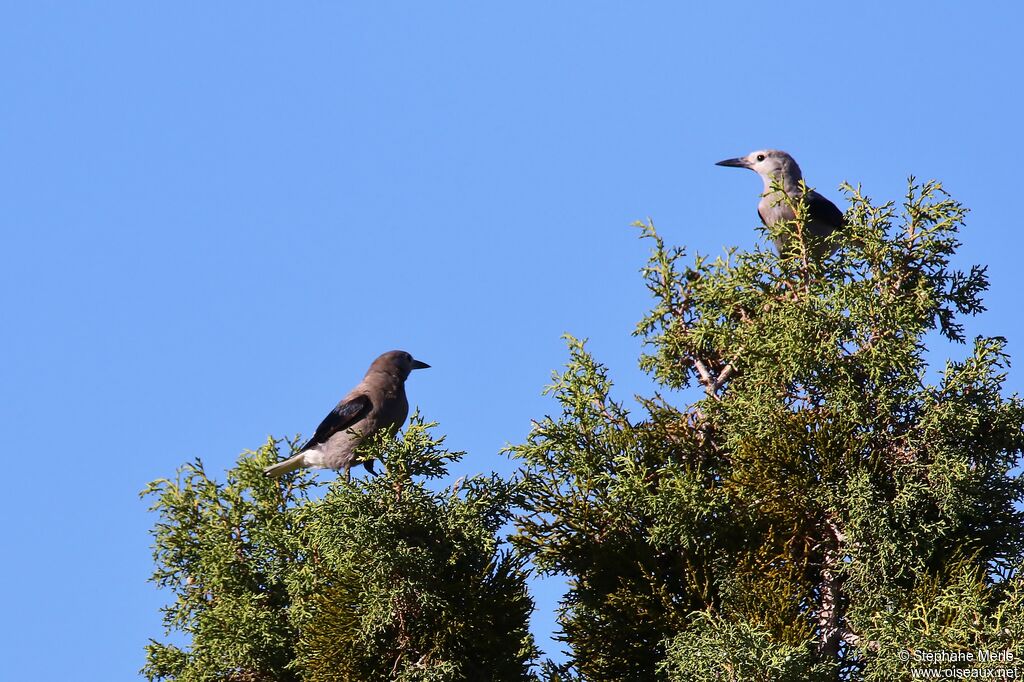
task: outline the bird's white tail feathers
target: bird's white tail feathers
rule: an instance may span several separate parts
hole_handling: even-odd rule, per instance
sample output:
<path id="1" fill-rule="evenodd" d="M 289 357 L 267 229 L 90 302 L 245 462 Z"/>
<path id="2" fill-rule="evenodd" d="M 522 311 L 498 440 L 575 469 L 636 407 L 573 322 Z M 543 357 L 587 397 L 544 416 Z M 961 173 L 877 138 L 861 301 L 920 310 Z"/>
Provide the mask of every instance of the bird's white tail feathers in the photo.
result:
<path id="1" fill-rule="evenodd" d="M 288 473 L 303 467 L 305 463 L 305 453 L 299 453 L 281 462 L 264 468 L 264 474 L 269 477 L 274 478 L 278 478 Z"/>

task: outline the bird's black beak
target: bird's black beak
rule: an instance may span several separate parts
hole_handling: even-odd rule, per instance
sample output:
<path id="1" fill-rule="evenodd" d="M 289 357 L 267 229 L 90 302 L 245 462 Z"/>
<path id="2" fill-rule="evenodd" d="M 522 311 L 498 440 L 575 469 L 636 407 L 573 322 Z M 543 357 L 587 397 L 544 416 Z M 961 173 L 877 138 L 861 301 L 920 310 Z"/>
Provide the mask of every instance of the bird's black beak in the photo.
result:
<path id="1" fill-rule="evenodd" d="M 430 365 L 420 361 L 414 359 L 411 366 L 413 370 L 420 369 L 430 368 Z"/>
<path id="2" fill-rule="evenodd" d="M 736 158 L 728 159 L 717 162 L 715 165 L 722 166 L 732 167 L 749 168 L 749 163 L 746 158 L 742 157 Z"/>

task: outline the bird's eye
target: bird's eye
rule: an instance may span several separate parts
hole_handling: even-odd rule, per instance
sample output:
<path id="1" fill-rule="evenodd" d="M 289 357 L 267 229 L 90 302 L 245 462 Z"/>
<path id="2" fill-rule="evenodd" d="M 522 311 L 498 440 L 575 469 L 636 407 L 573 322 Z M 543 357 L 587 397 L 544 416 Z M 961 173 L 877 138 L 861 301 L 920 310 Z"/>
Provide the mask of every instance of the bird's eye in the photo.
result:
<path id="1" fill-rule="evenodd" d="M 760 162 L 765 160 L 765 155 L 761 154 L 758 154 L 756 158 L 757 161 Z"/>

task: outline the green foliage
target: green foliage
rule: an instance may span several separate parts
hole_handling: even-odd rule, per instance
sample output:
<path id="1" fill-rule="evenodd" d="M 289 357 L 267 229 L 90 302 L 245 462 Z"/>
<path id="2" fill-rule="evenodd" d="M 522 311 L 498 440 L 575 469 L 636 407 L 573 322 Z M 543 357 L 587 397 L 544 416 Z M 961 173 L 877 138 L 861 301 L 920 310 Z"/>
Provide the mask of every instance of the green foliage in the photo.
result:
<path id="1" fill-rule="evenodd" d="M 262 468 L 278 458 L 278 443 L 272 440 L 255 452 L 244 452 L 223 485 L 209 478 L 201 461 L 183 466 L 175 480 L 163 479 L 152 482 L 143 493 L 157 498 L 151 508 L 161 516 L 153 529 L 155 569 L 152 579 L 159 587 L 171 590 L 175 600 L 163 609 L 165 628 L 191 636 L 191 647 L 186 651 L 175 645 L 150 641 L 144 673 L 150 680 L 291 680 L 299 677 L 285 670 L 292 658 L 296 634 L 287 614 L 291 599 L 285 580 L 305 556 L 304 545 L 293 513 L 295 506 L 308 503 L 312 480 L 306 473 L 295 476 L 280 486 L 264 477 Z"/>
<path id="2" fill-rule="evenodd" d="M 158 480 L 145 489 L 161 518 L 154 530 L 157 568 L 152 579 L 173 591 L 176 601 L 165 609 L 165 625 L 191 638 L 188 650 L 154 641 L 148 648 L 144 674 L 151 680 L 519 680 L 530 679 L 529 664 L 536 654 L 526 625 L 533 605 L 526 592 L 523 562 L 498 546 L 497 531 L 507 521 L 513 488 L 494 478 L 475 477 L 438 492 L 429 491 L 422 480 L 446 475 L 446 463 L 462 456 L 443 449 L 442 441 L 430 435 L 430 425 L 414 416 L 401 439 L 377 438 L 366 450 L 385 465 L 387 472 L 367 480 L 335 481 L 322 500 L 311 498 L 313 478 L 307 471 L 275 482 L 262 476 L 262 467 L 280 458 L 275 440 L 255 452 L 244 453 L 224 486 L 210 480 L 199 463 L 185 466 L 176 481 Z"/>
<path id="3" fill-rule="evenodd" d="M 416 477 L 435 477 L 445 474 L 444 461 L 452 459 L 415 419 L 400 442 L 382 441 L 391 452 L 382 457 L 388 473 L 368 480 L 335 483 L 322 502 L 309 510 L 306 527 L 318 560 L 317 588 L 303 604 L 298 662 L 306 680 L 389 680 L 425 682 L 433 680 L 524 680 L 535 651 L 526 625 L 533 606 L 525 590 L 523 562 L 499 549 L 496 534 L 507 520 L 512 488 L 495 478 L 477 478 L 438 493 L 429 491 Z"/>
<path id="4" fill-rule="evenodd" d="M 1003 392 L 1009 362 L 1002 338 L 967 339 L 963 318 L 983 310 L 985 268 L 956 269 L 952 263 L 966 211 L 936 184 L 912 181 L 902 206 L 875 203 L 850 186 L 846 228 L 823 244 L 803 231 L 804 201 L 794 201 L 795 222 L 764 229 L 768 238 L 787 245 L 781 255 L 758 248 L 712 260 L 667 246 L 650 223 L 639 226 L 654 248 L 643 275 L 655 303 L 635 331 L 646 343 L 641 365 L 658 385 L 652 396 L 636 396 L 636 416 L 615 398 L 607 370 L 570 336 L 568 365 L 549 388 L 561 413 L 536 421 L 526 442 L 508 449 L 522 464 L 516 481 L 478 476 L 439 491 L 427 486 L 456 458 L 417 416 L 400 439 L 377 438 L 363 456 L 382 460 L 388 471 L 371 479 L 334 482 L 322 499 L 314 499 L 310 473 L 271 482 L 261 468 L 280 457 L 277 441 L 242 456 L 223 485 L 209 479 L 199 461 L 148 487 L 156 511 L 154 580 L 175 596 L 163 612 L 166 628 L 184 635 L 188 647 L 152 641 L 143 673 L 151 680 L 545 680 L 549 682 L 668 680 L 750 681 L 905 680 L 920 652 L 1008 652 L 1024 657 L 1024 483 L 1019 466 L 1024 444 L 1024 402 Z M 528 561 L 541 573 L 567 576 L 570 588 L 560 607 L 561 638 L 572 650 L 568 664 L 545 662 L 532 674 L 536 651 L 526 625 L 532 606 L 524 585 Z M 967 355 L 936 370 L 926 345 L 936 339 L 963 344 Z M 512 521 L 514 553 L 503 547 L 499 534 Z M 1006 668 L 1005 662 L 974 663 L 973 670 Z"/>
<path id="5" fill-rule="evenodd" d="M 658 666 L 670 680 L 721 680 L 725 682 L 810 682 L 814 680 L 826 680 L 833 674 L 828 664 L 816 663 L 813 649 L 808 642 L 797 644 L 776 641 L 766 629 L 745 621 L 730 623 L 706 613 L 696 613 L 688 629 L 676 636 L 669 645 L 665 661 Z"/>
<path id="6" fill-rule="evenodd" d="M 895 656 L 896 647 L 1023 648 L 1018 569 L 1024 554 L 1021 503 L 1024 484 L 1015 469 L 1024 444 L 1024 404 L 1001 394 L 1008 362 L 1002 338 L 976 338 L 970 357 L 947 365 L 938 382 L 930 385 L 925 340 L 934 331 L 952 341 L 965 342 L 962 316 L 983 311 L 984 267 L 959 272 L 951 263 L 965 211 L 936 184 L 912 182 L 901 211 L 891 204 L 877 206 L 852 187 L 846 232 L 832 236 L 835 254 L 807 244 L 799 221 L 766 231 L 789 230 L 786 253 L 733 251 L 714 261 L 700 257 L 683 267 L 684 250 L 668 247 L 650 224 L 640 226 L 655 248 L 643 273 L 656 304 L 636 329 L 649 348 L 640 363 L 664 389 L 697 388 L 702 395 L 682 408 L 661 396 L 636 397 L 644 416 L 635 419 L 612 396 L 607 371 L 570 337 L 568 366 L 551 387 L 562 415 L 537 422 L 527 442 L 510 450 L 523 464 L 527 499 L 515 543 L 543 572 L 569 576 L 571 588 L 562 606 L 562 638 L 572 646 L 572 672 L 587 680 L 656 679 L 900 679 L 909 671 Z"/>
<path id="7" fill-rule="evenodd" d="M 1019 565 L 1009 572 L 1013 577 L 1004 581 L 991 581 L 977 561 L 953 561 L 941 574 L 923 578 L 913 589 L 901 595 L 902 603 L 874 612 L 864 627 L 873 659 L 862 679 L 872 682 L 906 680 L 908 663 L 900 659 L 901 653 L 906 657 L 914 652 L 985 651 L 1014 653 L 1017 660 L 1018 677 L 1022 674 L 1019 659 L 1024 636 L 1024 576 Z M 967 669 L 1001 671 L 1009 667 L 1005 661 L 972 661 L 956 667 Z"/>

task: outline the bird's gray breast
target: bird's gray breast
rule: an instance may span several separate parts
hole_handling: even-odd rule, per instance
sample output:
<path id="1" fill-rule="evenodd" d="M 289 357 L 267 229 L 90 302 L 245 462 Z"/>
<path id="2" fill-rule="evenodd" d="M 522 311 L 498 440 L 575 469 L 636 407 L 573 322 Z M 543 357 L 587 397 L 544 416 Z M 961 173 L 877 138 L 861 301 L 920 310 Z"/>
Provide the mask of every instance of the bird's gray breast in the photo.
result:
<path id="1" fill-rule="evenodd" d="M 771 226 L 781 222 L 795 221 L 796 215 L 786 199 L 780 192 L 775 192 L 762 198 L 758 205 L 758 212 L 765 226 Z M 806 232 L 814 237 L 816 241 L 823 239 L 834 232 L 839 226 L 814 217 L 814 206 L 809 203 L 807 219 L 805 225 Z M 786 247 L 788 240 L 785 234 L 775 240 L 776 249 L 780 254 Z M 827 248 L 819 243 L 812 246 L 812 251 L 820 256 L 825 254 Z M 808 194 L 808 201 L 812 202 L 821 196 L 813 192 Z M 801 201 L 799 196 L 793 196 L 789 201 L 796 202 Z"/>
<path id="2" fill-rule="evenodd" d="M 794 219 L 795 215 L 784 196 L 779 191 L 762 197 L 758 205 L 758 212 L 763 222 L 767 226 L 771 226 L 780 221 L 789 221 Z"/>

